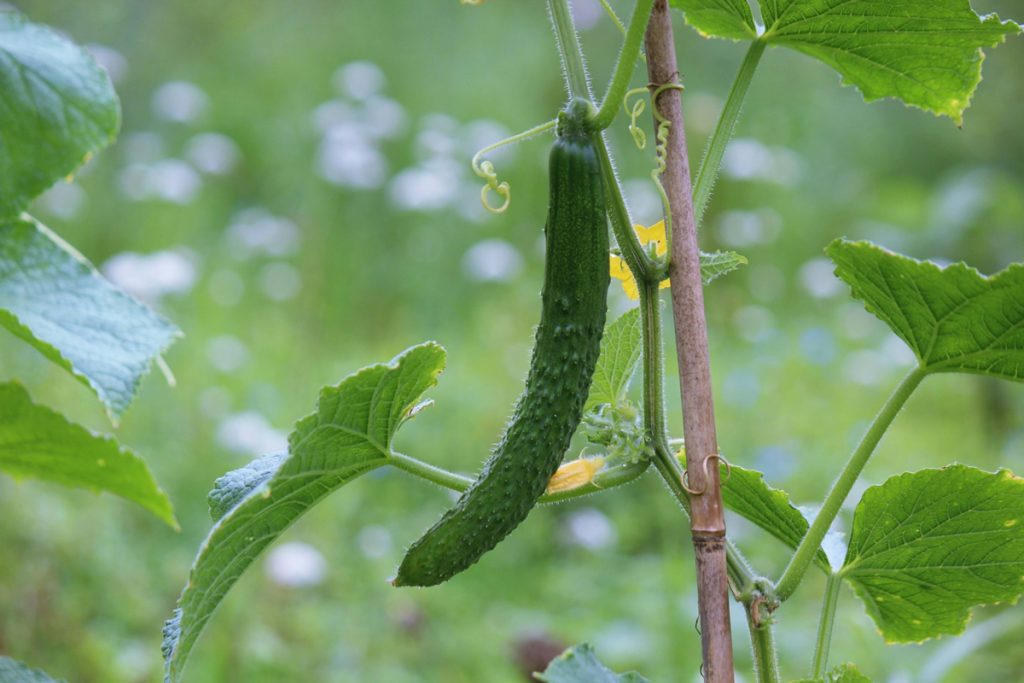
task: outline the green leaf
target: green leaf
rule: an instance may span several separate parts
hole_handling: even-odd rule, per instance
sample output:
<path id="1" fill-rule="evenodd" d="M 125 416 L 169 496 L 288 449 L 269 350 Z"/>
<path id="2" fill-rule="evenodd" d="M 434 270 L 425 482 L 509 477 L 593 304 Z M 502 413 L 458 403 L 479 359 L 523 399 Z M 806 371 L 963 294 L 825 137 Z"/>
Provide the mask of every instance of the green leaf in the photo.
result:
<path id="1" fill-rule="evenodd" d="M 422 394 L 435 384 L 445 362 L 445 350 L 432 342 L 410 348 L 388 363 L 368 367 L 321 391 L 316 412 L 298 421 L 289 438 L 288 455 L 268 456 L 221 478 L 210 498 L 212 515 L 218 519 L 198 552 L 174 617 L 165 624 L 163 649 L 166 662 L 166 682 L 179 681 L 193 645 L 228 591 L 261 552 L 302 515 L 336 489 L 366 473 L 388 463 L 392 438 L 402 423 L 411 417 Z"/>
<path id="2" fill-rule="evenodd" d="M 58 681 L 50 677 L 41 671 L 29 668 L 23 664 L 7 657 L 0 656 L 0 683 L 63 683 L 63 681 Z"/>
<path id="3" fill-rule="evenodd" d="M 624 399 L 630 382 L 640 361 L 642 338 L 640 323 L 639 307 L 628 311 L 606 327 L 601 342 L 600 353 L 593 377 L 589 395 L 584 410 L 588 411 L 594 406 L 605 403 L 615 406 Z"/>
<path id="4" fill-rule="evenodd" d="M 704 285 L 708 285 L 714 280 L 748 263 L 747 258 L 735 252 L 729 251 L 718 251 L 710 253 L 700 252 L 700 259 L 702 279 Z"/>
<path id="5" fill-rule="evenodd" d="M 648 679 L 634 672 L 619 675 L 606 668 L 597 658 L 592 647 L 584 642 L 567 650 L 551 662 L 543 673 L 535 673 L 533 677 L 544 683 L 648 683 Z"/>
<path id="6" fill-rule="evenodd" d="M 757 31 L 750 7 L 746 0 L 671 0 L 671 6 L 683 11 L 687 22 L 704 37 L 716 36 L 736 40 L 752 40 L 757 37 Z"/>
<path id="7" fill-rule="evenodd" d="M 883 321 L 911 347 L 923 368 L 930 372 L 968 372 L 1024 381 L 1024 265 L 1015 264 L 993 276 L 986 277 L 961 262 L 941 269 L 935 264 L 916 260 L 890 252 L 870 243 L 836 240 L 825 250 L 837 266 L 836 274 L 851 286 L 854 296 L 864 302 L 867 309 Z"/>
<path id="8" fill-rule="evenodd" d="M 27 22 L 20 14 L 0 10 L 0 90 L 3 94 L 0 116 L 2 139 L 0 146 L 0 218 L 16 215 L 35 197 L 59 179 L 67 177 L 93 153 L 108 145 L 115 137 L 120 121 L 119 101 L 108 76 L 86 51 L 47 27 Z"/>
<path id="9" fill-rule="evenodd" d="M 939 469 L 930 469 L 894 476 L 881 485 L 867 489 L 856 509 L 847 556 L 840 574 L 850 582 L 888 642 L 916 642 L 946 634 L 960 634 L 966 627 L 972 606 L 1015 601 L 1024 591 L 1024 480 L 1005 470 L 992 474 L 969 466 L 954 465 Z"/>
<path id="10" fill-rule="evenodd" d="M 768 486 L 762 473 L 731 464 L 731 473 L 723 466 L 719 475 L 723 481 L 722 490 L 723 502 L 726 507 L 758 526 L 794 550 L 799 544 L 809 527 L 807 520 L 791 502 L 787 492 Z M 816 563 L 827 572 L 832 571 L 826 554 L 819 548 L 815 556 Z"/>
<path id="11" fill-rule="evenodd" d="M 155 358 L 181 333 L 174 325 L 110 284 L 77 252 L 41 224 L 27 216 L 0 222 L 0 323 L 92 389 L 106 406 L 112 419 L 117 419 L 129 405 L 141 380 Z"/>
<path id="12" fill-rule="evenodd" d="M 891 97 L 935 114 L 948 116 L 959 124 L 981 77 L 982 47 L 994 47 L 1022 29 L 1015 22 L 1002 22 L 994 13 L 981 17 L 972 10 L 967 0 L 759 0 L 766 27 L 761 39 L 773 44 L 793 48 L 821 60 L 839 72 L 844 83 L 856 86 L 868 101 Z"/>
<path id="13" fill-rule="evenodd" d="M 159 487 L 144 461 L 132 452 L 123 448 L 111 437 L 95 434 L 47 408 L 33 403 L 24 388 L 16 383 L 0 383 L 0 469 L 15 477 L 32 477 L 71 486 L 109 492 L 141 505 L 172 527 L 177 528 L 171 503 Z"/>
<path id="14" fill-rule="evenodd" d="M 792 683 L 871 683 L 870 679 L 859 672 L 853 664 L 848 663 L 836 667 L 826 674 L 825 678 L 805 679 L 801 679 Z"/>

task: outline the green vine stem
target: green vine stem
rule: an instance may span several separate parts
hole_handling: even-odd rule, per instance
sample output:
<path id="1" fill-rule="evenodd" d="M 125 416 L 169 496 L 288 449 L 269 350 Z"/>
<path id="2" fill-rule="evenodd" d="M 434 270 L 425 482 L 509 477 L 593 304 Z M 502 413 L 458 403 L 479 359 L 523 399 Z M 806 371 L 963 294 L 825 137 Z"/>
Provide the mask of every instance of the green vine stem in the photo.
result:
<path id="1" fill-rule="evenodd" d="M 604 130 L 610 126 L 618 112 L 618 108 L 627 90 L 641 50 L 644 36 L 654 0 L 637 0 L 607 90 L 594 120 L 594 124 L 597 130 Z"/>
<path id="2" fill-rule="evenodd" d="M 830 526 L 877 445 L 910 396 L 928 373 L 923 368 L 917 367 L 906 376 L 896 388 L 874 420 L 851 456 L 829 492 L 809 529 L 804 536 L 777 584 L 777 596 L 782 602 L 789 598 L 801 582 Z"/>
<path id="3" fill-rule="evenodd" d="M 611 159 L 603 135 L 595 133 L 594 137 L 605 185 L 605 198 L 608 208 L 608 213 L 614 235 L 622 256 L 638 284 L 645 282 L 658 282 L 658 264 L 648 256 L 641 245 L 632 225 Z"/>
<path id="4" fill-rule="evenodd" d="M 747 620 L 751 641 L 756 683 L 780 683 L 781 679 L 774 640 L 774 632 L 773 627 L 770 623 L 760 627 L 754 625 L 754 621 L 749 615 Z"/>
<path id="5" fill-rule="evenodd" d="M 837 573 L 830 573 L 827 580 L 824 599 L 818 629 L 813 659 L 811 678 L 819 678 L 824 676 L 827 666 L 836 609 L 842 584 L 842 580 Z"/>
<path id="6" fill-rule="evenodd" d="M 610 4 L 608 0 L 599 0 L 606 13 L 619 30 L 625 37 L 626 34 L 626 28 Z"/>
<path id="7" fill-rule="evenodd" d="M 759 39 L 752 42 L 733 84 L 699 168 L 693 192 L 693 202 L 695 222 L 699 226 L 721 164 L 727 145 L 733 134 L 749 86 L 767 43 Z"/>
<path id="8" fill-rule="evenodd" d="M 599 472 L 591 483 L 579 487 L 544 495 L 539 500 L 540 504 L 555 503 L 618 487 L 633 481 L 640 477 L 650 465 L 649 460 L 618 465 Z M 474 483 L 474 479 L 430 464 L 399 452 L 390 452 L 389 463 L 399 469 L 422 479 L 459 493 L 463 492 Z"/>
<path id="9" fill-rule="evenodd" d="M 552 129 L 557 125 L 557 119 L 555 119 L 480 149 L 472 158 L 471 164 L 475 174 L 487 181 L 481 191 L 481 201 L 485 209 L 493 213 L 503 213 L 511 203 L 511 187 L 507 181 L 498 182 L 498 178 L 493 165 L 489 160 L 482 160 L 483 155 L 507 145 L 516 143 L 530 138 Z M 491 205 L 488 200 L 488 196 L 491 190 L 504 199 L 503 204 L 497 207 Z"/>
<path id="10" fill-rule="evenodd" d="M 563 67 L 563 71 L 570 100 L 576 97 L 592 100 L 592 95 L 583 56 L 582 50 L 567 0 L 548 0 L 548 8 L 555 31 L 558 48 Z"/>

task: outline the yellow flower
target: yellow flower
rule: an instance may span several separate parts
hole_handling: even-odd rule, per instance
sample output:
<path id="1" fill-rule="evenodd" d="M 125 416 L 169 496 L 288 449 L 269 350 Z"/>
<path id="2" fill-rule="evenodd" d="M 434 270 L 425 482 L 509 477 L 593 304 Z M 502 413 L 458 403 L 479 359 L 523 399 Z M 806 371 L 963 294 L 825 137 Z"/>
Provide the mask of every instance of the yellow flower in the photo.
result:
<path id="1" fill-rule="evenodd" d="M 579 488 L 592 482 L 595 474 L 603 467 L 605 461 L 601 456 L 591 458 L 582 458 L 562 464 L 551 478 L 546 489 L 547 494 L 562 492 Z"/>
<path id="2" fill-rule="evenodd" d="M 656 254 L 661 257 L 667 253 L 666 236 L 666 227 L 663 219 L 648 228 L 638 224 L 634 225 L 634 229 L 642 246 L 654 241 Z M 636 301 L 639 297 L 639 292 L 637 284 L 624 260 L 620 256 L 610 255 L 610 273 L 612 277 L 620 280 L 626 295 L 631 299 Z M 669 280 L 665 279 L 659 285 L 659 290 L 669 287 Z"/>

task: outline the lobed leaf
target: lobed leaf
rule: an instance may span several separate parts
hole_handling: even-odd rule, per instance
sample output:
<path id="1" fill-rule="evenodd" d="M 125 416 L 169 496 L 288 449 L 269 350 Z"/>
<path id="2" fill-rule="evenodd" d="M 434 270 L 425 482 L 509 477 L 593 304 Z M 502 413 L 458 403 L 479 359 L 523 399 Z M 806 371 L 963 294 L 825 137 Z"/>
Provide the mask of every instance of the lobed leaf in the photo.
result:
<path id="1" fill-rule="evenodd" d="M 1004 469 L 992 474 L 963 464 L 899 475 L 867 490 L 856 508 L 846 561 L 839 574 L 850 582 L 888 642 L 917 642 L 942 635 L 962 633 L 969 619 L 971 607 L 1002 602 L 1015 602 L 1024 591 L 1024 480 Z"/>
<path id="2" fill-rule="evenodd" d="M 911 347 L 924 370 L 931 372 L 964 372 L 990 375 L 1024 382 L 1024 264 L 1015 264 L 995 275 L 987 277 L 962 263 L 944 267 L 893 253 L 868 242 L 837 240 L 825 250 L 837 266 L 836 274 L 851 286 L 854 296 L 864 302 L 867 309 L 883 321 Z"/>
<path id="3" fill-rule="evenodd" d="M 31 23 L 18 13 L 0 10 L 0 90 L 3 94 L 0 121 L 0 218 L 15 216 L 36 196 L 58 180 L 68 176 L 93 153 L 110 144 L 116 135 L 120 120 L 120 105 L 108 75 L 86 51 L 47 27 Z"/>
<path id="4" fill-rule="evenodd" d="M 176 326 L 110 284 L 75 250 L 34 219 L 26 216 L 0 222 L 0 323 L 92 389 L 105 405 L 111 417 L 117 419 L 130 404 L 143 375 L 147 373 L 153 360 L 181 334 Z"/>
<path id="5" fill-rule="evenodd" d="M 602 337 L 599 356 L 593 377 L 588 398 L 584 408 L 585 412 L 597 405 L 605 403 L 615 406 L 624 399 L 630 382 L 637 369 L 641 356 L 642 337 L 639 308 L 633 308 L 608 325 Z"/>
<path id="6" fill-rule="evenodd" d="M 716 36 L 736 40 L 754 40 L 757 36 L 757 29 L 747 0 L 670 0 L 670 5 L 683 11 L 687 22 L 704 37 Z"/>
<path id="7" fill-rule="evenodd" d="M 996 47 L 1009 35 L 1019 34 L 1022 28 L 1013 21 L 1002 21 L 994 14 L 979 16 L 965 0 L 758 0 L 765 26 L 759 33 L 745 0 L 672 0 L 672 5 L 684 11 L 687 21 L 703 35 L 739 40 L 759 40 L 797 50 L 828 64 L 841 75 L 843 84 L 856 86 L 868 101 L 891 97 L 934 114 L 948 116 L 960 126 L 963 114 L 980 81 L 984 47 Z"/>
<path id="8" fill-rule="evenodd" d="M 635 672 L 616 674 L 602 664 L 597 658 L 591 645 L 584 643 L 567 650 L 552 661 L 544 672 L 533 674 L 536 679 L 544 683 L 649 683 L 647 679 Z"/>
<path id="9" fill-rule="evenodd" d="M 321 390 L 316 412 L 298 421 L 289 438 L 288 453 L 264 457 L 219 479 L 210 497 L 211 511 L 216 521 L 194 561 L 187 584 L 180 597 L 175 615 L 164 626 L 165 682 L 179 682 L 194 644 L 228 591 L 259 554 L 301 516 L 337 488 L 388 462 L 392 437 L 404 421 L 410 418 L 422 394 L 434 385 L 444 365 L 445 351 L 437 344 L 427 343 L 408 349 L 388 363 L 366 367 L 336 385 Z"/>
<path id="10" fill-rule="evenodd" d="M 765 27 L 762 39 L 772 44 L 793 48 L 820 60 L 838 71 L 844 84 L 857 86 L 867 101 L 890 97 L 935 114 L 948 116 L 959 125 L 972 96 L 980 81 L 984 47 L 993 47 L 1003 42 L 1006 36 L 1020 33 L 1020 27 L 1014 22 L 1003 22 L 994 14 L 979 17 L 966 0 L 760 0 Z"/>
<path id="11" fill-rule="evenodd" d="M 173 528 L 178 528 L 170 501 L 159 487 L 144 461 L 131 451 L 122 447 L 112 437 L 95 434 L 81 426 L 73 423 L 57 412 L 33 403 L 25 389 L 16 382 L 0 383 L 0 469 L 15 477 L 32 477 L 69 486 L 109 492 L 142 506 Z"/>

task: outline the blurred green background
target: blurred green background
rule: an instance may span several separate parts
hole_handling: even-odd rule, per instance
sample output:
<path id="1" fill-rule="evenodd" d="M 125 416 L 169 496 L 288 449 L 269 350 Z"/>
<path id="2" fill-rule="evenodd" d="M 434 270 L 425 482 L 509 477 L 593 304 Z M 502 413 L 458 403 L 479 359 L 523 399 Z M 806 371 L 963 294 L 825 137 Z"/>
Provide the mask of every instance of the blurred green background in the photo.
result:
<path id="1" fill-rule="evenodd" d="M 178 387 L 153 374 L 115 434 L 146 459 L 173 500 L 183 531 L 177 535 L 137 508 L 115 498 L 0 477 L 0 650 L 75 683 L 158 681 L 160 632 L 210 524 L 205 497 L 215 477 L 281 445 L 293 422 L 311 410 L 320 387 L 429 338 L 449 349 L 448 369 L 431 396 L 437 404 L 401 431 L 398 448 L 426 461 L 473 473 L 500 432 L 527 368 L 543 264 L 540 239 L 545 212 L 547 139 L 526 142 L 492 158 L 514 189 L 512 209 L 498 218 L 482 212 L 468 159 L 477 148 L 552 117 L 563 99 L 561 74 L 543 3 L 491 2 L 474 9 L 454 1 L 243 3 L 32 0 L 16 8 L 88 45 L 113 75 L 125 109 L 121 138 L 75 177 L 40 198 L 31 210 L 123 286 L 174 319 L 187 335 L 167 354 Z M 721 446 L 732 462 L 759 469 L 802 504 L 813 505 L 911 359 L 908 351 L 835 280 L 821 249 L 835 237 L 866 238 L 923 259 L 960 260 L 992 273 L 1024 254 L 1024 141 L 1018 105 L 1024 100 L 1024 44 L 1017 40 L 992 51 L 964 128 L 890 101 L 868 104 L 824 65 L 780 49 L 769 50 L 755 79 L 703 228 L 702 247 L 738 249 L 751 265 L 713 284 L 707 292 Z M 389 470 L 353 483 L 302 519 L 236 586 L 200 642 L 187 674 L 191 681 L 269 681 L 504 683 L 524 682 L 523 658 L 587 639 L 615 669 L 637 668 L 657 683 L 700 681 L 693 564 L 685 521 L 653 473 L 623 490 L 537 511 L 500 548 L 445 587 L 397 591 L 386 584 L 404 549 L 451 501 L 445 491 Z M 864 475 L 865 487 L 900 471 L 955 462 L 1024 472 L 1024 388 L 963 376 L 929 378 L 887 437 Z M 1024 612 L 978 609 L 967 639 L 886 647 L 848 588 L 841 597 L 831 662 L 854 661 L 877 682 L 1024 681 Z M 745 48 L 703 39 L 677 21 L 692 163 L 697 162 Z M 22 379 L 36 398 L 103 432 L 112 429 L 89 392 L 6 334 L 0 337 L 0 374 Z M 813 576 L 777 616 L 783 672 L 796 679 L 809 667 L 823 577 Z M 634 149 L 621 118 L 611 136 L 635 218 L 650 223 L 660 211 L 647 177 L 652 154 Z M 595 0 L 575 0 L 595 81 L 608 75 L 620 39 Z M 747 523 L 729 518 L 738 545 L 771 577 L 782 569 L 786 552 Z M 1023 19 L 1017 1 L 975 0 L 975 10 Z M 738 666 L 750 670 L 742 616 L 734 613 Z M 668 381 L 673 433 L 680 435 L 679 393 Z M 616 313 L 631 305 L 614 282 L 609 302 Z"/>

